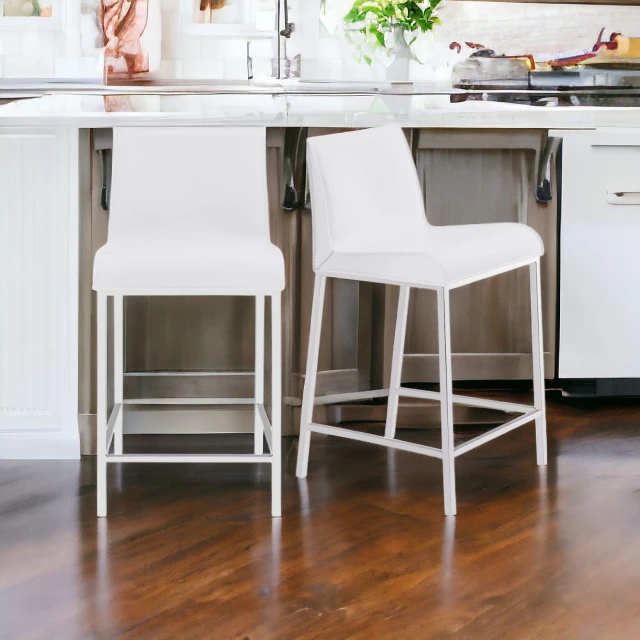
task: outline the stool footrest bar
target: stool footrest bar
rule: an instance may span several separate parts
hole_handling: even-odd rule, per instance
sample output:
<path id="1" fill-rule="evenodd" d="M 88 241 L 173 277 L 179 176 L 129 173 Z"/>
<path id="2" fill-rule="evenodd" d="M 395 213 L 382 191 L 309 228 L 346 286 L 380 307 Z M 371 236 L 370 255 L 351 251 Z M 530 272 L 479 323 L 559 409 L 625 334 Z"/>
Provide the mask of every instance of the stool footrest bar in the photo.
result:
<path id="1" fill-rule="evenodd" d="M 125 399 L 123 403 L 129 405 L 256 405 L 255 398 L 202 398 L 147 398 Z"/>
<path id="2" fill-rule="evenodd" d="M 257 404 L 258 412 L 261 418 L 263 426 L 265 438 L 269 447 L 269 450 L 272 454 L 273 450 L 273 441 L 272 428 L 264 407 L 264 404 Z"/>
<path id="3" fill-rule="evenodd" d="M 106 440 L 105 451 L 109 451 L 114 434 L 117 420 L 119 414 L 122 410 L 122 403 L 115 403 L 108 421 L 106 429 Z"/>
<path id="4" fill-rule="evenodd" d="M 542 414 L 540 410 L 535 409 L 531 411 L 491 430 L 460 445 L 454 448 L 454 453 L 455 457 L 463 454 L 503 435 L 539 417 Z"/>
<path id="5" fill-rule="evenodd" d="M 431 400 L 440 401 L 440 393 L 438 392 L 419 389 L 408 388 L 404 387 L 398 387 L 398 395 L 401 397 L 406 397 Z"/>
<path id="6" fill-rule="evenodd" d="M 527 413 L 536 408 L 534 406 L 482 398 L 453 394 L 452 399 L 453 404 L 457 404 L 465 406 L 493 409 L 509 413 Z M 402 397 L 408 397 L 438 401 L 440 401 L 440 393 L 432 391 L 400 387 L 399 394 Z"/>
<path id="7" fill-rule="evenodd" d="M 509 413 L 520 413 L 524 414 L 530 412 L 536 408 L 532 406 L 496 400 L 457 395 L 455 393 L 452 397 L 452 403 L 466 406 L 482 408 L 493 409 Z"/>
<path id="8" fill-rule="evenodd" d="M 110 454 L 106 456 L 106 461 L 111 463 L 118 462 L 151 463 L 271 463 L 274 457 L 269 454 L 128 454 L 116 455 Z"/>
<path id="9" fill-rule="evenodd" d="M 432 457 L 442 459 L 442 451 L 436 448 L 394 439 L 367 433 L 349 430 L 342 428 L 312 423 L 308 425 L 310 431 L 323 434 L 336 436 L 380 445 L 385 447 L 394 448 Z"/>
<path id="10" fill-rule="evenodd" d="M 351 402 L 360 401 L 384 397 L 387 397 L 389 393 L 389 389 L 380 389 L 374 390 L 326 395 L 324 396 L 319 396 L 314 399 L 314 406 L 321 406 L 346 402 Z"/>

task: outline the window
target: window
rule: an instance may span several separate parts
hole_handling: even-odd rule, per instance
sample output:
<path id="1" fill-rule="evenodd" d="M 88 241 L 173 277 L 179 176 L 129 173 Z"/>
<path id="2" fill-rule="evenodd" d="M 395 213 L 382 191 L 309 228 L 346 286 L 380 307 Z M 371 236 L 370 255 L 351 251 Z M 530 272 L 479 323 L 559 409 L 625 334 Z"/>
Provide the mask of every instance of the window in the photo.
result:
<path id="1" fill-rule="evenodd" d="M 0 14 L 4 17 L 12 17 L 25 18 L 29 17 L 42 18 L 48 18 L 53 16 L 53 4 L 54 0 L 0 0 Z"/>

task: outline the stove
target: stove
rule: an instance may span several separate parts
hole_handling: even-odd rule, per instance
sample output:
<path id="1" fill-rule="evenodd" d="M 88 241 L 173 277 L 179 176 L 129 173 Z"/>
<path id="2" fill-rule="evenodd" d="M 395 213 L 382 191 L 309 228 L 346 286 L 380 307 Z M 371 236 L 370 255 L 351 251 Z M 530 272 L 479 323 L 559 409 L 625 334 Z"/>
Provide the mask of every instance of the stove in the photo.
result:
<path id="1" fill-rule="evenodd" d="M 562 106 L 622 106 L 635 107 L 640 106 L 640 68 L 633 66 L 623 68 L 598 65 L 547 70 L 530 70 L 522 60 L 499 57 L 470 57 L 453 68 L 453 87 L 473 92 L 466 95 L 451 96 L 453 102 L 467 99 L 505 101 L 544 106 L 551 104 Z"/>

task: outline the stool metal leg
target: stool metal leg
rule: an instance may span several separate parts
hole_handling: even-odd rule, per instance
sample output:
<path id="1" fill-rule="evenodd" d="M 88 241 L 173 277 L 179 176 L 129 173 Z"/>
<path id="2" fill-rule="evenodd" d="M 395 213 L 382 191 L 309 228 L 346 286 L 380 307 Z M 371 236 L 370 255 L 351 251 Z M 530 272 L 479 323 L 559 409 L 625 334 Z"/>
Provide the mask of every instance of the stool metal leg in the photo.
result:
<path id="1" fill-rule="evenodd" d="M 321 276 L 316 274 L 315 278 L 307 360 L 305 382 L 303 395 L 296 475 L 302 479 L 307 476 L 311 432 L 309 426 L 313 420 L 313 414 L 321 333 L 326 283 L 326 276 Z"/>
<path id="2" fill-rule="evenodd" d="M 107 324 L 108 320 L 107 309 L 107 294 L 98 293 L 97 298 L 97 480 L 96 484 L 97 498 L 97 517 L 105 517 L 107 513 L 106 435 L 107 423 L 107 374 Z"/>
<path id="3" fill-rule="evenodd" d="M 281 382 L 282 378 L 281 363 L 282 348 L 281 341 L 282 330 L 281 321 L 281 292 L 271 296 L 271 322 L 272 344 L 272 372 L 271 387 L 272 397 L 271 406 L 272 416 L 271 420 L 272 442 L 272 462 L 271 466 L 272 476 L 272 517 L 281 517 L 281 491 L 282 476 L 281 453 Z"/>
<path id="4" fill-rule="evenodd" d="M 395 438 L 399 398 L 399 390 L 401 382 L 407 321 L 410 291 L 410 287 L 401 285 L 399 297 L 393 349 L 392 362 L 385 431 L 385 438 Z"/>
<path id="5" fill-rule="evenodd" d="M 113 363 L 114 379 L 114 404 L 123 404 L 124 364 L 124 313 L 123 296 L 114 296 L 113 301 L 114 333 L 114 359 Z M 118 412 L 114 434 L 114 453 L 119 455 L 123 453 L 123 409 Z"/>
<path id="6" fill-rule="evenodd" d="M 254 417 L 254 453 L 259 454 L 263 454 L 264 440 L 264 429 L 258 405 L 264 405 L 264 364 L 265 342 L 265 296 L 255 296 L 255 389 L 254 394 L 255 398 Z"/>
<path id="7" fill-rule="evenodd" d="M 538 260 L 529 266 L 530 276 L 532 343 L 534 407 L 541 412 L 539 417 L 535 419 L 536 437 L 537 464 L 542 466 L 547 464 L 547 441 L 546 416 L 544 361 L 544 350 L 543 346 L 540 279 L 540 264 Z"/>
<path id="8" fill-rule="evenodd" d="M 450 319 L 450 310 L 449 291 L 445 289 L 437 289 L 438 305 L 438 321 L 441 418 L 444 507 L 445 516 L 455 516 L 457 511 L 456 502 L 454 447 L 452 381 Z"/>

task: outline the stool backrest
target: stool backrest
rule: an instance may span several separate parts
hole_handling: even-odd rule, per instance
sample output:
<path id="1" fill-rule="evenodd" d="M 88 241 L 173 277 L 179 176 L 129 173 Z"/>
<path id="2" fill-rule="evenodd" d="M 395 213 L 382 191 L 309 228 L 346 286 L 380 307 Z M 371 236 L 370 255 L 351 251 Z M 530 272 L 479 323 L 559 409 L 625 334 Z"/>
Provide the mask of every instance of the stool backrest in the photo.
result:
<path id="1" fill-rule="evenodd" d="M 402 129 L 396 125 L 309 138 L 307 143 L 314 239 L 314 268 L 318 268 L 333 252 L 405 252 L 424 247 L 424 239 L 429 227 L 425 214 L 423 199 L 413 159 Z"/>
<path id="2" fill-rule="evenodd" d="M 207 234 L 257 236 L 269 237 L 269 225 L 266 168 L 266 132 L 263 128 L 194 127 L 115 127 L 114 135 L 112 191 L 109 226 L 109 238 L 149 237 L 155 234 L 192 234 L 206 240 Z"/>

